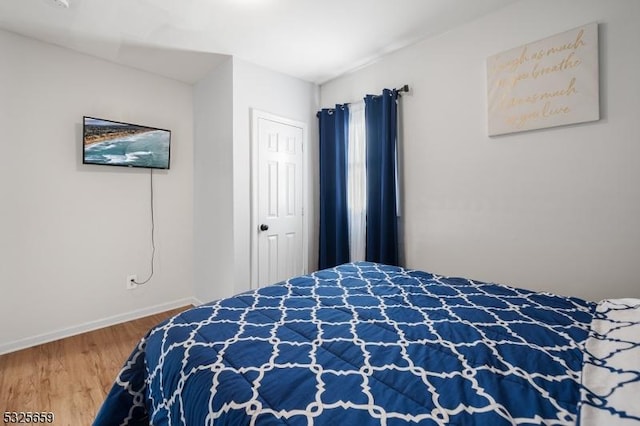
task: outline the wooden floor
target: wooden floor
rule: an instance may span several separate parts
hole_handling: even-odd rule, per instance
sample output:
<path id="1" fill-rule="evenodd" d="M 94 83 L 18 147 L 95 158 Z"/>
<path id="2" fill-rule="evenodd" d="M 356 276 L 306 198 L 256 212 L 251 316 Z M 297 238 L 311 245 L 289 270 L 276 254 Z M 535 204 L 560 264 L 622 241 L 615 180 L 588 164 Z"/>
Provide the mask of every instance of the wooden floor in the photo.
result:
<path id="1" fill-rule="evenodd" d="M 96 414 L 120 369 L 138 341 L 148 330 L 161 321 L 190 307 L 190 306 L 170 311 L 68 338 L 0 356 L 0 415 L 9 412 L 52 412 L 55 417 L 54 425 L 74 426 L 91 425 Z"/>

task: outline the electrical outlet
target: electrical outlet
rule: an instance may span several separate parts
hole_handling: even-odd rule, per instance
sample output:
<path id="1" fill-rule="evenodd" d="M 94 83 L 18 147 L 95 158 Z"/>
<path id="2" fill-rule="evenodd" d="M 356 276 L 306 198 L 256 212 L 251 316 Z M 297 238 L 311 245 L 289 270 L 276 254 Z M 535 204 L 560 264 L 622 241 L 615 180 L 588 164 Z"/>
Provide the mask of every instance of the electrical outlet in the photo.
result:
<path id="1" fill-rule="evenodd" d="M 126 279 L 126 289 L 131 290 L 136 288 L 137 286 L 136 282 L 137 280 L 137 275 L 133 274 L 134 275 L 128 275 Z"/>

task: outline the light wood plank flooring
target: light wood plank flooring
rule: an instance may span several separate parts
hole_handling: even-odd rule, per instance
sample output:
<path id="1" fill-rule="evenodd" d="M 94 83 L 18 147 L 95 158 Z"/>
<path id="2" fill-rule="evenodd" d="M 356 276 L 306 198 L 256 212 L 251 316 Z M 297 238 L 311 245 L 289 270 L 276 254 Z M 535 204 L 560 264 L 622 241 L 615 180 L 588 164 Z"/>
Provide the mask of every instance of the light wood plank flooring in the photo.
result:
<path id="1" fill-rule="evenodd" d="M 187 306 L 162 313 L 30 348 L 0 356 L 0 416 L 11 411 L 52 412 L 55 416 L 55 425 L 75 426 L 90 425 L 112 385 L 115 378 L 136 344 L 152 326 L 192 306 Z"/>

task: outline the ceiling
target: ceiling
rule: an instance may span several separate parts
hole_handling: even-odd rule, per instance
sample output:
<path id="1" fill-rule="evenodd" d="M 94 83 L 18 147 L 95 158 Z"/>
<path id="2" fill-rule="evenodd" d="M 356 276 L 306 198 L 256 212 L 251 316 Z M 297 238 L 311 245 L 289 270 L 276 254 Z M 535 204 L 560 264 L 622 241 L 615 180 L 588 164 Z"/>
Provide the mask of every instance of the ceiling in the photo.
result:
<path id="1" fill-rule="evenodd" d="M 320 84 L 347 72 L 372 62 L 384 54 L 451 29 L 518 0 L 0 0 L 0 28 L 129 66 L 141 69 L 193 84 L 231 55 L 255 64 L 305 80 Z M 70 4 L 68 9 L 55 4 L 66 1 Z"/>

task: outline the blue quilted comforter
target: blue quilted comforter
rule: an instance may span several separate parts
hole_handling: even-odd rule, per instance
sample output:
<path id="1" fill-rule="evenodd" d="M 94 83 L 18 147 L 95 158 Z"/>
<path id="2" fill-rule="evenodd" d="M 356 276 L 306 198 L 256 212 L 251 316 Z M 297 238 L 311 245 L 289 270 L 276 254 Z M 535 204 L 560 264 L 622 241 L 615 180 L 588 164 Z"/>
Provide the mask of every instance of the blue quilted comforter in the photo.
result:
<path id="1" fill-rule="evenodd" d="M 577 417 L 584 346 L 596 304 L 579 299 L 456 278 L 447 278 L 419 271 L 363 262 L 343 265 L 188 310 L 153 328 L 133 351 L 96 418 L 94 425 L 390 425 L 482 424 L 492 426 L 518 424 L 574 424 Z"/>

